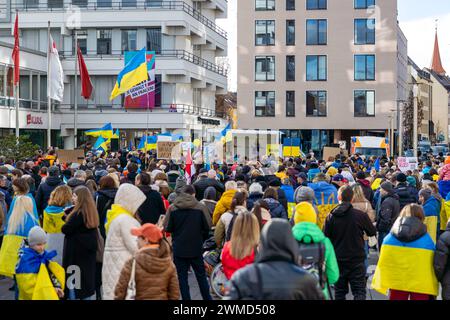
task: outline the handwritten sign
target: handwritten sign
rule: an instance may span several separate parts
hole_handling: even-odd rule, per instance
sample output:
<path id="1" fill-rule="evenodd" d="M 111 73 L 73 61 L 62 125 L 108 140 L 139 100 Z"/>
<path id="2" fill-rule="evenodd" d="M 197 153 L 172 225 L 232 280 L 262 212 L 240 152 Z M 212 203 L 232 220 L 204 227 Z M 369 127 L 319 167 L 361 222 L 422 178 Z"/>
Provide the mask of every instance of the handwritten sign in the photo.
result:
<path id="1" fill-rule="evenodd" d="M 58 150 L 57 152 L 57 156 L 61 164 L 62 163 L 77 163 L 82 164 L 85 158 L 84 150 L 77 149 L 75 150 Z"/>
<path id="2" fill-rule="evenodd" d="M 399 169 L 403 172 L 407 172 L 409 170 L 413 171 L 417 169 L 418 169 L 418 159 L 415 157 L 399 157 L 397 160 L 397 164 Z"/>
<path id="3" fill-rule="evenodd" d="M 181 157 L 181 143 L 178 141 L 174 142 L 170 141 L 158 141 L 157 144 L 157 158 L 159 159 L 163 159 L 176 161 L 180 161 Z"/>

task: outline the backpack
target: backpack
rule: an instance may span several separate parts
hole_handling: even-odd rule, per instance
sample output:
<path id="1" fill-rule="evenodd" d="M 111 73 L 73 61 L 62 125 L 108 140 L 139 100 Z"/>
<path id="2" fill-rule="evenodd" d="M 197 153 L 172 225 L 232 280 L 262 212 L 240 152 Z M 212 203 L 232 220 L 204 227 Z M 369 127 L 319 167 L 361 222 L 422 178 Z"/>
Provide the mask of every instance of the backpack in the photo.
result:
<path id="1" fill-rule="evenodd" d="M 318 243 L 306 244 L 298 241 L 299 249 L 298 247 L 299 258 L 298 265 L 314 276 L 318 281 L 322 289 L 325 289 L 327 282 L 326 276 L 325 253 L 325 248 L 323 243 Z"/>

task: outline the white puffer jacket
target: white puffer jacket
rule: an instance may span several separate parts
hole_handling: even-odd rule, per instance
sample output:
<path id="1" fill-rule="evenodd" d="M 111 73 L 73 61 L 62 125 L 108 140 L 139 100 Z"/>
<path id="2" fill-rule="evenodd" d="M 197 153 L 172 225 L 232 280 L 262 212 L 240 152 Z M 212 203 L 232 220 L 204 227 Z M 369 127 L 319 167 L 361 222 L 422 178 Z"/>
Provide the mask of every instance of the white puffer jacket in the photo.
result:
<path id="1" fill-rule="evenodd" d="M 106 240 L 103 263 L 102 274 L 102 295 L 103 300 L 113 300 L 115 287 L 118 281 L 122 269 L 127 260 L 131 258 L 137 250 L 137 238 L 130 233 L 131 228 L 140 227 L 140 223 L 132 217 L 126 214 L 122 214 L 112 221 Z"/>

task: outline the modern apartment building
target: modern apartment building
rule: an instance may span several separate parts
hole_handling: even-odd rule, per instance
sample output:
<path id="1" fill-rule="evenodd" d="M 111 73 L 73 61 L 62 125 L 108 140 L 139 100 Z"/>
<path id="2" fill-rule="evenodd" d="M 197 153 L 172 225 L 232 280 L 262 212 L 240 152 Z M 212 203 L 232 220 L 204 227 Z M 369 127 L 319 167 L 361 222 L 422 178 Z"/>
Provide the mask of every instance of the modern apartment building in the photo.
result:
<path id="1" fill-rule="evenodd" d="M 216 19 L 227 17 L 227 0 L 180 1 L 130 0 L 7 0 L 0 21 L 0 41 L 9 44 L 13 43 L 12 28 L 16 12 L 19 14 L 20 46 L 22 50 L 30 50 L 37 56 L 44 54 L 44 63 L 34 71 L 21 73 L 20 89 L 21 107 L 43 118 L 47 120 L 45 53 L 47 49 L 47 25 L 51 22 L 51 34 L 57 45 L 64 71 L 65 92 L 63 102 L 52 105 L 52 127 L 61 147 L 74 148 L 74 101 L 78 98 L 78 145 L 84 140 L 83 130 L 97 128 L 108 122 L 121 130 L 121 140 L 125 144 L 130 141 L 136 143 L 148 127 L 151 132 L 177 131 L 188 136 L 201 133 L 205 127 L 217 128 L 224 125 L 223 116 L 215 111 L 215 95 L 227 92 L 227 70 L 216 63 L 216 58 L 227 55 L 227 32 L 216 25 Z M 124 52 L 139 50 L 144 47 L 156 53 L 156 93 L 154 109 L 147 113 L 146 108 L 129 110 L 124 109 L 123 96 L 109 102 L 109 97 L 118 73 L 124 68 Z M 77 32 L 78 41 L 93 83 L 95 96 L 87 102 L 74 88 L 75 58 L 74 32 Z M 1 115 L 12 112 L 11 106 L 0 104 Z M 10 94 L 5 87 L 0 85 L 0 96 L 9 99 Z M 11 81 L 5 74 L 3 81 Z M 10 72 L 5 66 L 3 74 Z"/>
<path id="2" fill-rule="evenodd" d="M 407 72 L 407 43 L 397 23 L 397 0 L 249 0 L 238 2 L 238 30 L 249 30 L 238 34 L 238 126 L 243 129 L 278 129 L 283 131 L 288 138 L 301 138 L 303 150 L 321 151 L 322 147 L 343 140 L 349 145 L 350 137 L 356 135 L 372 135 L 387 136 L 390 120 L 397 110 L 398 101 L 405 99 Z"/>

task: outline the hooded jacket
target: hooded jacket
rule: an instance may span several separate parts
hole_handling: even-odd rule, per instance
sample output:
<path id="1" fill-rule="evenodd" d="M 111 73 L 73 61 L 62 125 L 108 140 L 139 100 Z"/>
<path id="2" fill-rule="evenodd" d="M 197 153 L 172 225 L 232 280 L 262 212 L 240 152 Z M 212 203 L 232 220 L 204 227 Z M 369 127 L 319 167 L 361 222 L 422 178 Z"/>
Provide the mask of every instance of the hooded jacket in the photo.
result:
<path id="1" fill-rule="evenodd" d="M 250 193 L 250 194 L 247 200 L 247 208 L 248 210 L 252 210 L 255 205 L 257 201 L 261 200 L 263 198 L 263 194 L 258 192 L 254 193 Z"/>
<path id="2" fill-rule="evenodd" d="M 160 193 L 154 190 L 149 186 L 142 185 L 138 188 L 145 194 L 146 198 L 145 202 L 139 207 L 137 215 L 138 215 L 141 223 L 142 224 L 148 223 L 157 224 L 160 216 L 165 214 L 166 210 L 165 211 L 165 206 Z"/>
<path id="3" fill-rule="evenodd" d="M 126 297 L 128 286 L 132 271 L 133 259 L 135 260 L 135 273 L 136 293 L 135 300 L 179 300 L 180 294 L 177 274 L 176 269 L 172 261 L 170 248 L 167 242 L 162 240 L 159 247 L 145 247 L 137 251 L 134 257 L 126 262 L 121 272 L 120 277 L 115 289 L 115 300 L 124 300 Z"/>
<path id="4" fill-rule="evenodd" d="M 292 234 L 290 224 L 286 221 L 279 219 L 273 219 L 264 226 L 261 235 L 260 249 L 254 263 L 236 271 L 231 279 L 231 283 L 230 300 L 323 300 L 324 298 L 317 281 L 314 277 L 298 266 L 298 246 Z"/>
<path id="5" fill-rule="evenodd" d="M 335 249 L 337 259 L 339 263 L 354 264 L 362 263 L 366 258 L 364 238 L 364 234 L 370 237 L 376 235 L 376 230 L 367 214 L 361 211 L 354 209 L 350 203 L 342 203 L 335 208 L 326 219 L 324 229 L 324 233 L 331 241 Z"/>
<path id="6" fill-rule="evenodd" d="M 184 258 L 196 258 L 202 255 L 203 242 L 208 238 L 209 231 L 211 227 L 211 219 L 208 211 L 205 206 L 198 202 L 194 196 L 186 193 L 180 193 L 168 210 L 164 222 L 164 230 L 172 234 L 173 243 L 173 250 L 174 256 Z"/>
<path id="7" fill-rule="evenodd" d="M 312 244 L 323 243 L 325 250 L 325 261 L 327 281 L 330 285 L 334 284 L 338 281 L 339 277 L 339 269 L 335 253 L 334 248 L 331 242 L 323 233 L 316 224 L 308 222 L 302 222 L 295 225 L 292 230 L 295 239 L 299 242 L 306 244 Z M 325 297 L 328 297 L 327 285 L 323 291 Z"/>
<path id="8" fill-rule="evenodd" d="M 41 217 L 43 213 L 43 210 L 47 207 L 51 192 L 57 187 L 64 184 L 60 178 L 58 177 L 49 176 L 45 181 L 46 182 L 41 183 L 36 193 L 35 198 L 38 212 Z"/>
<path id="9" fill-rule="evenodd" d="M 288 219 L 288 216 L 286 211 L 279 201 L 272 198 L 265 198 L 264 201 L 268 204 L 270 213 L 272 218 L 277 218 Z"/>
<path id="10" fill-rule="evenodd" d="M 442 300 L 450 300 L 450 265 L 449 261 L 450 245 L 450 223 L 448 223 L 446 227 L 446 231 L 442 234 L 437 242 L 435 255 L 434 256 L 434 269 L 436 276 L 442 287 Z"/>
<path id="11" fill-rule="evenodd" d="M 400 212 L 399 196 L 393 191 L 388 194 L 381 197 L 381 203 L 379 213 L 376 219 L 376 227 L 379 232 L 386 233 L 390 232 L 391 229 Z"/>
<path id="12" fill-rule="evenodd" d="M 230 210 L 232 201 L 234 196 L 237 191 L 238 190 L 226 190 L 222 195 L 215 208 L 212 221 L 213 225 L 216 225 L 220 218 L 222 214 Z"/>
<path id="13" fill-rule="evenodd" d="M 417 190 L 413 187 L 407 186 L 407 184 L 405 183 L 399 183 L 394 190 L 396 190 L 395 191 L 399 197 L 400 206 L 400 210 L 404 208 L 407 204 L 413 203 L 417 203 L 418 201 L 418 194 Z"/>
<path id="14" fill-rule="evenodd" d="M 384 238 L 379 259 L 372 283 L 372 287 L 377 291 L 385 295 L 387 295 L 389 289 L 432 295 L 437 296 L 438 292 L 438 285 L 433 266 L 433 262 L 435 246 L 431 238 L 428 234 L 425 224 L 416 217 L 400 217 L 395 222 L 389 235 Z"/>

